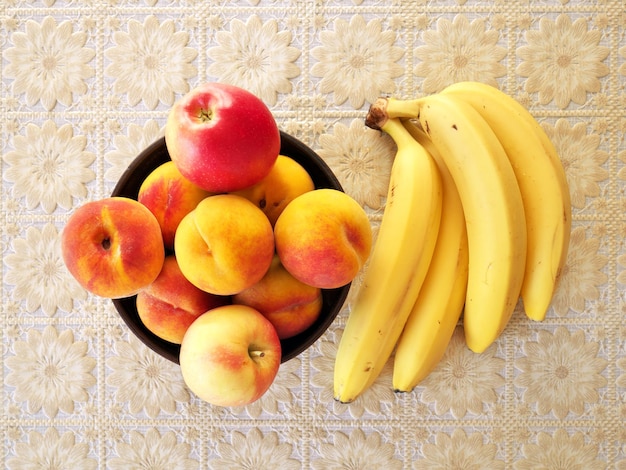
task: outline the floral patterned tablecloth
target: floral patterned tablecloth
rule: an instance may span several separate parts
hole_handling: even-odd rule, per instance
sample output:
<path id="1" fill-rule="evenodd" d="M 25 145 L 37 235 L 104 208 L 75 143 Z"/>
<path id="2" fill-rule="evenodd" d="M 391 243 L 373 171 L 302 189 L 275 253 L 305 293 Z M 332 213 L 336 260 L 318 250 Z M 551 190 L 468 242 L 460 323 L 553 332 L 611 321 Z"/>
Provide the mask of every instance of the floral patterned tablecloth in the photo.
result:
<path id="1" fill-rule="evenodd" d="M 141 468 L 350 469 L 470 468 L 491 469 L 626 468 L 626 295 L 626 196 L 626 14 L 623 0 L 231 0 L 3 0 L 0 4 L 0 94 L 1 207 L 0 222 L 2 362 L 0 468 L 128 469 Z M 282 366 L 276 381 L 263 399 L 242 409 L 215 408 L 200 401 L 185 388 L 178 367 L 153 353 L 131 335 L 108 301 L 86 294 L 68 274 L 60 258 L 59 235 L 70 213 L 83 202 L 107 196 L 132 158 L 162 134 L 166 115 L 173 102 L 193 86 L 213 79 L 251 89 L 271 107 L 281 128 L 311 146 L 334 168 L 346 191 L 364 205 L 375 231 L 381 219 L 394 148 L 389 138 L 363 126 L 368 105 L 380 95 L 412 97 L 438 91 L 451 82 L 470 79 L 496 85 L 521 101 L 541 121 L 561 154 L 571 189 L 573 216 L 571 250 L 560 287 L 544 323 L 530 322 L 519 308 L 501 338 L 481 356 L 468 351 L 458 329 L 439 367 L 410 394 L 393 394 L 389 367 L 368 392 L 349 406 L 332 400 L 332 374 L 335 351 L 349 310 L 345 308 L 327 332 L 306 352 Z"/>

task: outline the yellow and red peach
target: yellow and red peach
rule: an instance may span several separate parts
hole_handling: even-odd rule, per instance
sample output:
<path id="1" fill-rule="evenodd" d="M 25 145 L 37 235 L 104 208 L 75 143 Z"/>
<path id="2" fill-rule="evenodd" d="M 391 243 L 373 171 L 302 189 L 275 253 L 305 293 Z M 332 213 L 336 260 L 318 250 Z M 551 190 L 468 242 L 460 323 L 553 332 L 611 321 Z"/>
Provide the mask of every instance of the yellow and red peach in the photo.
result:
<path id="1" fill-rule="evenodd" d="M 139 317 L 146 328 L 159 337 L 172 343 L 180 344 L 187 329 L 196 318 L 207 311 L 230 303 L 230 297 L 214 295 L 198 289 L 185 278 L 179 268 L 175 255 L 169 255 L 165 259 L 162 269 L 156 280 L 137 294 L 136 306 Z"/>
<path id="2" fill-rule="evenodd" d="M 316 321 L 320 314 L 323 302 L 321 289 L 303 283 L 296 279 L 282 266 L 279 257 L 275 255 L 269 270 L 261 280 L 251 287 L 233 296 L 233 303 L 250 306 L 263 314 L 274 325 L 280 339 L 290 338 L 306 330 Z"/>
<path id="3" fill-rule="evenodd" d="M 233 295 L 253 285 L 263 277 L 269 268 L 274 254 L 274 239 L 271 225 L 263 212 L 247 199 L 231 194 L 221 194 L 208 197 L 199 203 L 196 208 L 183 218 L 176 233 L 174 247 L 180 268 L 187 279 L 198 288 L 217 295 Z"/>
<path id="4" fill-rule="evenodd" d="M 138 201 L 145 205 L 156 217 L 161 228 L 164 244 L 167 249 L 173 249 L 175 232 L 182 218 L 195 208 L 200 201 L 212 194 L 198 187 L 183 176 L 172 161 L 168 161 L 159 166 L 148 175 L 141 185 L 138 194 Z"/>
<path id="5" fill-rule="evenodd" d="M 260 208 L 267 216 L 273 226 L 285 207 L 296 197 L 304 193 L 315 189 L 314 183 L 305 168 L 289 156 L 279 155 L 270 173 L 258 183 L 250 187 L 234 193 L 248 199 Z"/>
<path id="6" fill-rule="evenodd" d="M 179 358 L 183 379 L 190 390 L 204 401 L 217 406 L 244 406 L 257 400 L 269 389 L 275 378 L 281 362 L 281 344 L 276 331 L 268 319 L 251 307 L 234 304 L 213 309 L 199 316 L 188 329 L 182 341 Z"/>
<path id="7" fill-rule="evenodd" d="M 372 232 L 368 217 L 363 208 L 352 198 L 343 192 L 333 189 L 317 189 L 298 196 L 285 208 L 274 227 L 276 250 L 284 267 L 297 279 L 306 284 L 324 289 L 338 288 L 351 282 L 369 257 L 372 244 Z"/>
<path id="8" fill-rule="evenodd" d="M 69 272 L 87 291 L 99 296 L 109 298 L 121 298 L 133 295 L 156 279 L 164 263 L 165 253 L 160 227 L 154 215 L 142 204 L 135 200 L 124 197 L 110 197 L 104 199 L 88 202 L 76 209 L 68 220 L 62 233 L 61 242 L 62 257 Z"/>

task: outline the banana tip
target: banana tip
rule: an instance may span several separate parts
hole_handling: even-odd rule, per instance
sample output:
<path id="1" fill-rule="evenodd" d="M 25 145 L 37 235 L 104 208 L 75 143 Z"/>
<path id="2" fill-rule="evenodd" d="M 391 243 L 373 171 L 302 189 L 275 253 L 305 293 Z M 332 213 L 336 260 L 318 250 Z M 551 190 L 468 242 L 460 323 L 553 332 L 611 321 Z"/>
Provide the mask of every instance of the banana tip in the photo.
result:
<path id="1" fill-rule="evenodd" d="M 355 400 L 353 399 L 342 399 L 338 396 L 336 396 L 334 397 L 335 401 L 336 401 L 343 404 L 348 404 Z"/>

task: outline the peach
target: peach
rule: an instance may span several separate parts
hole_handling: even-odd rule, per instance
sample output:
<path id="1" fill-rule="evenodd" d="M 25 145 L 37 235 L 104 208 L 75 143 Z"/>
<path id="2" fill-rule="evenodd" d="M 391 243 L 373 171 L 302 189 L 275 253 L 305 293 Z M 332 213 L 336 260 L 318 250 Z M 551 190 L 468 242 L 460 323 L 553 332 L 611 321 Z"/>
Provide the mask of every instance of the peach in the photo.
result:
<path id="1" fill-rule="evenodd" d="M 175 255 L 169 255 L 165 259 L 162 269 L 156 280 L 137 294 L 136 306 L 139 317 L 148 330 L 163 339 L 172 343 L 180 344 L 186 331 L 193 321 L 200 315 L 211 309 L 230 303 L 230 298 L 225 296 L 217 296 L 198 289 L 185 278 L 179 268 Z"/>
<path id="2" fill-rule="evenodd" d="M 248 188 L 234 193 L 248 199 L 260 208 L 267 216 L 273 226 L 285 207 L 296 197 L 315 188 L 314 183 L 307 171 L 295 160 L 287 156 L 279 155 L 270 173 L 258 183 Z"/>
<path id="3" fill-rule="evenodd" d="M 250 307 L 241 305 L 228 305 L 210 310 L 197 318 L 188 329 L 182 341 L 179 357 L 182 377 L 189 389 L 201 399 L 216 406 L 244 406 L 261 398 L 272 384 L 280 367 L 282 350 L 280 341 L 274 327 L 261 313 Z"/>
<path id="4" fill-rule="evenodd" d="M 249 200 L 232 194 L 221 194 L 208 197 L 199 203 L 196 208 L 183 218 L 176 233 L 174 247 L 180 268 L 187 279 L 198 288 L 217 295 L 233 295 L 253 285 L 263 277 L 269 268 L 274 254 L 274 240 L 272 227 L 264 213 Z"/>
<path id="5" fill-rule="evenodd" d="M 76 209 L 68 220 L 63 230 L 61 240 L 62 257 L 69 272 L 87 291 L 99 296 L 109 298 L 118 298 L 129 297 L 150 284 L 156 279 L 164 263 L 165 253 L 160 227 L 154 215 L 142 204 L 135 200 L 124 197 L 110 197 L 104 199 L 88 202 Z"/>
<path id="6" fill-rule="evenodd" d="M 172 161 L 164 163 L 151 172 L 141 184 L 138 195 L 138 201 L 145 205 L 156 217 L 160 225 L 163 237 L 163 241 L 167 249 L 173 249 L 175 232 L 182 218 L 195 208 L 200 201 L 212 194 L 198 187 L 183 176 Z"/>
<path id="7" fill-rule="evenodd" d="M 353 198 L 341 191 L 324 188 L 304 193 L 293 200 L 284 210 L 274 226 L 276 250 L 284 267 L 297 279 L 306 284 L 324 289 L 337 288 L 350 283 L 358 273 L 368 258 L 372 244 L 372 232 L 368 217 L 364 210 Z"/>
<path id="8" fill-rule="evenodd" d="M 263 314 L 274 325 L 280 339 L 286 339 L 302 332 L 312 325 L 319 316 L 322 306 L 322 296 L 321 289 L 303 283 L 296 279 L 282 266 L 279 257 L 275 255 L 269 270 L 261 280 L 251 287 L 233 296 L 233 303 L 250 306 Z"/>

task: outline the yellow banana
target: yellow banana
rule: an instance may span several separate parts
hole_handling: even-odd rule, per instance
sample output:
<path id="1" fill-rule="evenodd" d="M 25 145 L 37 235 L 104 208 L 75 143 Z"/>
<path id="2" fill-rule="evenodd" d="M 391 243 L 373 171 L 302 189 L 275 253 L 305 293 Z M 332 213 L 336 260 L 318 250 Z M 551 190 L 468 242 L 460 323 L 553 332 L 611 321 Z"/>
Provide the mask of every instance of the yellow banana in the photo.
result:
<path id="1" fill-rule="evenodd" d="M 455 182 L 462 202 L 467 228 L 469 259 L 468 283 L 463 321 L 467 345 L 473 352 L 483 352 L 501 333 L 507 324 L 518 301 L 524 274 L 527 245 L 527 234 L 523 204 L 520 192 L 513 170 L 506 154 L 498 139 L 481 115 L 468 104 L 445 94 L 433 94 L 420 99 L 403 101 L 391 98 L 384 100 L 388 117 L 416 117 L 444 160 Z"/>
<path id="2" fill-rule="evenodd" d="M 442 182 L 442 217 L 434 253 L 425 279 L 396 347 L 393 372 L 393 387 L 395 391 L 409 392 L 430 373 L 443 356 L 454 332 L 464 306 L 468 277 L 468 251 L 466 225 L 460 198 L 451 174 L 434 146 L 422 130 L 409 121 L 403 121 L 404 125 L 412 136 L 431 154 L 437 164 Z"/>
<path id="3" fill-rule="evenodd" d="M 450 86 L 441 92 L 470 103 L 485 119 L 501 142 L 510 160 L 519 185 L 524 205 L 528 235 L 528 249 L 525 275 L 521 290 L 525 312 L 529 318 L 539 321 L 543 320 L 550 305 L 567 256 L 571 226 L 571 208 L 570 195 L 565 173 L 557 152 L 540 125 L 520 103 L 497 88 L 478 82 L 460 82 Z"/>
<path id="4" fill-rule="evenodd" d="M 442 192 L 440 176 L 436 164 L 424 148 L 417 143 L 398 119 L 389 119 L 380 124 L 365 121 L 371 127 L 378 128 L 390 135 L 397 145 L 397 151 L 392 167 L 386 204 L 377 239 L 359 290 L 351 308 L 344 331 L 339 343 L 334 370 L 334 396 L 336 400 L 346 403 L 354 400 L 375 381 L 391 354 L 405 324 L 422 284 L 433 253 L 441 217 Z"/>

